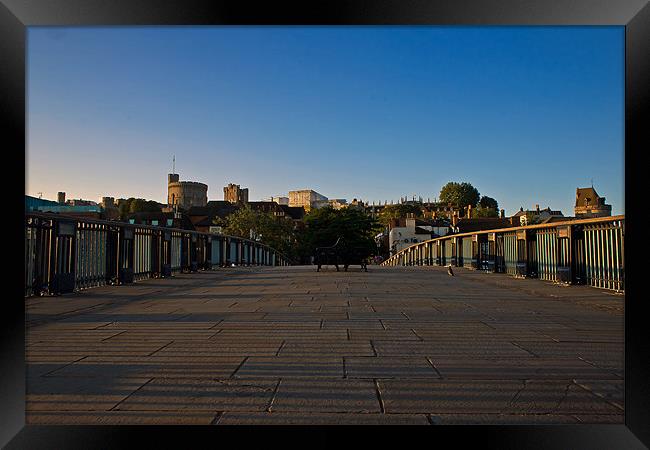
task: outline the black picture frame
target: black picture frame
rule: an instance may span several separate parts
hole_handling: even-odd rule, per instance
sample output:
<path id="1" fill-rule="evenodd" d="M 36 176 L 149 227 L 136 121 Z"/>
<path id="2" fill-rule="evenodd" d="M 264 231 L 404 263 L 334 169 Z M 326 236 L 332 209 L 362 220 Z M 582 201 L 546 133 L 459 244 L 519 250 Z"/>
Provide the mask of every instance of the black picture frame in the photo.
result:
<path id="1" fill-rule="evenodd" d="M 625 348 L 625 425 L 500 426 L 478 427 L 473 426 L 398 428 L 398 434 L 406 433 L 411 441 L 415 432 L 426 439 L 425 445 L 438 443 L 441 438 L 460 446 L 469 439 L 477 440 L 478 445 L 499 448 L 623 449 L 650 446 L 648 403 L 650 387 L 648 372 L 650 354 L 642 309 L 644 297 L 640 285 L 640 266 L 632 262 L 641 260 L 641 216 L 648 202 L 639 195 L 644 167 L 639 158 L 650 147 L 646 133 L 650 71 L 650 6 L 646 0 L 599 1 L 595 0 L 552 1 L 531 0 L 431 1 L 420 0 L 328 1 L 294 3 L 192 0 L 177 1 L 151 0 L 0 0 L 0 111 L 6 152 L 4 173 L 19 176 L 4 186 L 18 191 L 25 167 L 26 59 L 26 27 L 42 25 L 62 26 L 103 25 L 292 25 L 541 25 L 625 25 L 626 54 L 625 121 L 625 197 L 629 205 L 626 214 L 626 240 L 633 243 L 626 251 Z M 251 435 L 249 428 L 223 429 L 208 427 L 25 426 L 24 302 L 20 283 L 22 267 L 18 252 L 23 251 L 19 238 L 23 225 L 15 211 L 23 207 L 20 192 L 3 199 L 11 227 L 3 226 L 5 241 L 17 241 L 19 250 L 5 256 L 10 263 L 5 269 L 4 290 L 10 292 L 3 304 L 2 350 L 0 443 L 8 448 L 110 448 L 128 446 L 136 436 L 145 437 L 148 447 L 168 443 L 172 434 L 201 438 L 218 445 L 234 431 Z M 329 428 L 290 429 L 293 439 L 322 444 L 336 444 Z M 385 438 L 385 428 L 356 429 L 369 446 Z M 268 432 L 256 428 L 254 436 L 265 439 Z"/>

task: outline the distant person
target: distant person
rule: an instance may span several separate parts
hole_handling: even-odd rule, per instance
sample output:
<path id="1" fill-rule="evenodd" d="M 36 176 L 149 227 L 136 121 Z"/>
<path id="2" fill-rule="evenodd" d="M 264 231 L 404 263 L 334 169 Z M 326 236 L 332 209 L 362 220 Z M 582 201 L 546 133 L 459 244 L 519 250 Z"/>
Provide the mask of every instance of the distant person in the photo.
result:
<path id="1" fill-rule="evenodd" d="M 448 267 L 448 275 L 450 276 L 454 276 L 453 269 L 452 271 L 452 267 L 450 264 Z"/>

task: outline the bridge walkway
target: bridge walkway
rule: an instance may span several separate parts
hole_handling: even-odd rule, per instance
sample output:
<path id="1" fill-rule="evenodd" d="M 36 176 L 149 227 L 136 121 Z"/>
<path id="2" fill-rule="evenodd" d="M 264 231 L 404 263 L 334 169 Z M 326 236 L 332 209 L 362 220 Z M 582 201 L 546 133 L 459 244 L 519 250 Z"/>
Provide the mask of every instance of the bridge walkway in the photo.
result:
<path id="1" fill-rule="evenodd" d="M 317 274 L 314 266 L 234 268 L 178 275 L 170 279 L 149 279 L 129 285 L 96 287 L 74 294 L 26 299 L 27 424 L 267 424 L 304 424 L 599 423 L 623 423 L 623 323 L 624 295 L 584 286 L 562 286 L 535 279 L 525 280 L 457 268 L 454 277 L 448 276 L 444 267 L 370 267 L 367 273 L 353 267 L 349 272 L 336 272 L 332 266 Z"/>

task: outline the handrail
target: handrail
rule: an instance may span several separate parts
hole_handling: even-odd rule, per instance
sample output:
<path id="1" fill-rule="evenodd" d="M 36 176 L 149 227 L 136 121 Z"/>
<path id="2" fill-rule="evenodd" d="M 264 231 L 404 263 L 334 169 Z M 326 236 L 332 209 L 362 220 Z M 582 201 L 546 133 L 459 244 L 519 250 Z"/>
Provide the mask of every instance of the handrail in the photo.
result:
<path id="1" fill-rule="evenodd" d="M 125 227 L 140 228 L 154 230 L 164 229 L 166 231 L 173 231 L 185 233 L 191 233 L 199 235 L 212 236 L 218 236 L 248 242 L 268 248 L 288 259 L 290 259 L 284 255 L 266 244 L 243 237 L 216 233 L 202 232 L 194 230 L 189 230 L 180 228 L 168 227 L 160 225 L 132 224 L 132 223 L 115 220 L 109 220 L 95 219 L 83 217 L 53 213 L 30 212 L 26 212 L 24 216 L 42 217 L 40 218 L 73 220 L 88 223 Z"/>
<path id="2" fill-rule="evenodd" d="M 482 230 L 446 235 L 410 245 L 388 258 L 380 265 L 387 266 L 403 265 L 454 265 L 492 272 L 500 272 L 523 277 L 532 277 L 570 284 L 588 284 L 596 287 L 624 291 L 624 233 L 625 215 L 619 215 L 504 228 Z"/>
<path id="3" fill-rule="evenodd" d="M 165 278 L 179 271 L 209 270 L 216 266 L 243 265 L 290 265 L 294 262 L 282 253 L 263 243 L 240 237 L 170 227 L 101 220 L 70 215 L 35 212 L 25 212 L 25 295 L 58 294 L 100 285 L 129 283 L 142 278 Z"/>
<path id="4" fill-rule="evenodd" d="M 228 234 L 212 233 L 207 233 L 203 231 L 189 230 L 182 228 L 167 227 L 162 225 L 149 225 L 136 223 L 124 222 L 117 220 L 108 220 L 94 219 L 76 216 L 70 216 L 62 214 L 37 212 L 39 213 L 25 212 L 25 217 L 29 216 L 46 218 L 49 219 L 56 219 L 60 218 L 101 225 L 110 225 L 123 227 L 142 228 L 150 230 L 154 230 L 177 231 L 183 233 L 193 233 L 206 236 L 219 236 L 231 239 L 236 239 L 242 241 L 248 242 L 268 248 L 276 252 L 281 256 L 281 253 L 265 244 L 254 240 L 239 236 L 233 236 Z"/>
<path id="5" fill-rule="evenodd" d="M 588 224 L 605 222 L 609 222 L 626 219 L 624 215 L 617 215 L 600 218 L 578 219 L 571 221 L 555 222 L 544 224 L 536 224 L 524 226 L 516 226 L 504 228 L 480 230 L 469 232 L 453 234 L 449 234 L 416 243 L 404 248 L 397 253 L 386 260 L 381 264 L 383 265 L 389 261 L 390 259 L 407 250 L 421 245 L 427 243 L 448 239 L 452 237 L 466 237 L 481 234 L 497 233 L 510 232 L 520 230 L 536 229 L 541 228 L 554 228 L 560 226 Z"/>

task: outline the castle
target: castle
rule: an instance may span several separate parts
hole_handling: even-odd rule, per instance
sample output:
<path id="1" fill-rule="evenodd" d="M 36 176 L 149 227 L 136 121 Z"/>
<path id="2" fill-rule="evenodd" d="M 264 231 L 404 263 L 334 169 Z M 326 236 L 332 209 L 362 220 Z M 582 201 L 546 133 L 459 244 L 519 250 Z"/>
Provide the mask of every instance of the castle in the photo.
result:
<path id="1" fill-rule="evenodd" d="M 186 210 L 193 206 L 205 206 L 207 203 L 207 195 L 208 185 L 203 183 L 190 181 L 180 181 L 177 173 L 168 174 L 168 194 L 167 203 L 170 208 L 178 208 Z"/>

